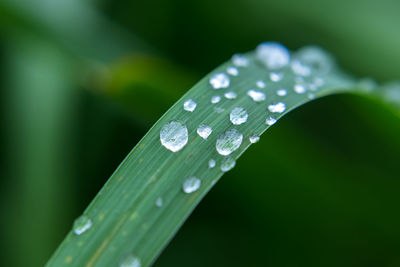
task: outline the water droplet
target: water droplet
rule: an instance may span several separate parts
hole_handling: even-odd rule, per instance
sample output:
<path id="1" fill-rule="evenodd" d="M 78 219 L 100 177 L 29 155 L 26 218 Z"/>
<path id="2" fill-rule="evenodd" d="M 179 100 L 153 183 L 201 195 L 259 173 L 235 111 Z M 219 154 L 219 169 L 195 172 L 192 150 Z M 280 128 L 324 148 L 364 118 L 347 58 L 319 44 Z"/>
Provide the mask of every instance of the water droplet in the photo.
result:
<path id="1" fill-rule="evenodd" d="M 92 224 L 92 222 L 90 218 L 85 215 L 82 215 L 74 221 L 73 228 L 73 230 L 76 235 L 80 235 L 82 234 L 91 228 Z"/>
<path id="2" fill-rule="evenodd" d="M 256 83 L 256 86 L 261 89 L 266 87 L 266 85 L 264 81 L 260 80 L 259 79 Z"/>
<path id="3" fill-rule="evenodd" d="M 237 68 L 235 67 L 228 67 L 227 69 L 227 73 L 233 76 L 238 76 L 239 74 L 239 72 Z"/>
<path id="4" fill-rule="evenodd" d="M 279 103 L 269 105 L 268 108 L 269 111 L 273 113 L 281 113 L 285 111 L 286 109 L 286 107 L 284 103 L 282 102 L 277 102 Z"/>
<path id="5" fill-rule="evenodd" d="M 232 91 L 229 91 L 224 94 L 225 98 L 229 99 L 233 99 L 237 98 L 237 94 L 236 93 Z"/>
<path id="6" fill-rule="evenodd" d="M 120 267 L 141 267 L 141 263 L 140 259 L 130 254 L 124 258 L 120 265 Z"/>
<path id="7" fill-rule="evenodd" d="M 276 82 L 278 82 L 282 80 L 283 76 L 283 74 L 274 72 L 272 72 L 271 74 L 270 72 L 270 77 L 271 81 Z"/>
<path id="8" fill-rule="evenodd" d="M 214 159 L 210 159 L 208 163 L 209 168 L 214 168 L 216 165 L 216 161 Z"/>
<path id="9" fill-rule="evenodd" d="M 222 162 L 220 167 L 221 171 L 226 172 L 227 172 L 234 168 L 236 164 L 236 162 L 233 158 L 229 157 L 225 158 Z"/>
<path id="10" fill-rule="evenodd" d="M 263 92 L 252 89 L 247 92 L 247 95 L 252 98 L 253 101 L 258 102 L 265 101 L 266 97 L 265 93 Z"/>
<path id="11" fill-rule="evenodd" d="M 315 99 L 315 95 L 312 93 L 310 93 L 307 95 L 308 99 L 312 100 Z"/>
<path id="12" fill-rule="evenodd" d="M 198 135 L 204 139 L 206 140 L 210 135 L 212 132 L 212 128 L 210 126 L 203 124 L 199 125 L 199 126 L 197 130 Z"/>
<path id="13" fill-rule="evenodd" d="M 299 94 L 302 94 L 306 92 L 306 87 L 304 85 L 300 84 L 295 84 L 294 87 L 294 91 Z"/>
<path id="14" fill-rule="evenodd" d="M 307 76 L 311 75 L 311 68 L 305 65 L 299 60 L 294 60 L 291 63 L 291 67 L 294 74 L 302 76 Z"/>
<path id="15" fill-rule="evenodd" d="M 276 69 L 281 68 L 289 64 L 290 58 L 290 54 L 286 47 L 278 43 L 274 42 L 267 42 L 260 44 L 256 49 L 256 54 L 257 58 L 269 68 L 272 69 Z"/>
<path id="16" fill-rule="evenodd" d="M 217 95 L 216 96 L 212 96 L 211 101 L 212 104 L 215 104 L 220 102 L 221 101 L 221 97 Z"/>
<path id="17" fill-rule="evenodd" d="M 187 144 L 188 140 L 188 131 L 186 127 L 182 122 L 177 121 L 173 121 L 164 125 L 160 132 L 160 140 L 162 145 L 173 152 L 176 152 L 180 150 Z"/>
<path id="18" fill-rule="evenodd" d="M 184 193 L 188 194 L 192 193 L 196 191 L 200 188 L 201 184 L 201 180 L 195 177 L 190 177 L 184 181 L 182 185 L 182 189 Z"/>
<path id="19" fill-rule="evenodd" d="M 232 56 L 232 61 L 235 66 L 240 67 L 247 67 L 249 63 L 248 59 L 244 56 L 240 54 L 236 54 Z"/>
<path id="20" fill-rule="evenodd" d="M 209 82 L 214 89 L 218 89 L 225 88 L 229 87 L 230 83 L 230 81 L 229 76 L 224 73 L 220 72 L 215 74 L 210 78 Z"/>
<path id="21" fill-rule="evenodd" d="M 232 130 L 228 130 L 219 137 L 216 142 L 216 149 L 219 154 L 225 156 L 229 155 L 233 152 L 239 148 L 242 143 L 243 139 L 243 135 L 235 129 L 230 129 Z"/>
<path id="22" fill-rule="evenodd" d="M 192 112 L 196 109 L 197 105 L 197 103 L 191 99 L 189 99 L 185 101 L 183 107 L 184 105 L 184 110 L 191 112 Z"/>
<path id="23" fill-rule="evenodd" d="M 158 207 L 162 207 L 163 203 L 163 199 L 160 197 L 159 196 L 156 200 L 155 205 Z"/>
<path id="24" fill-rule="evenodd" d="M 304 65 L 312 69 L 313 72 L 320 73 L 325 73 L 331 70 L 333 65 L 334 65 L 334 61 L 332 57 L 330 55 L 320 48 L 315 46 L 308 46 L 300 49 L 296 54 L 296 58 L 300 60 L 303 64 Z"/>
<path id="25" fill-rule="evenodd" d="M 286 96 L 287 95 L 287 91 L 284 89 L 281 89 L 277 90 L 277 95 L 280 96 Z"/>
<path id="26" fill-rule="evenodd" d="M 266 120 L 266 124 L 270 126 L 276 123 L 278 121 L 276 119 L 272 117 L 268 117 Z"/>
<path id="27" fill-rule="evenodd" d="M 218 113 L 220 113 L 224 112 L 224 108 L 218 107 L 214 107 L 214 111 Z"/>
<path id="28" fill-rule="evenodd" d="M 249 140 L 250 142 L 254 144 L 255 143 L 257 143 L 260 139 L 261 138 L 257 135 L 254 135 L 250 137 Z"/>
<path id="29" fill-rule="evenodd" d="M 230 116 L 230 121 L 235 125 L 240 125 L 246 122 L 248 118 L 248 114 L 246 110 L 244 108 L 240 107 L 236 107 L 231 111 Z"/>

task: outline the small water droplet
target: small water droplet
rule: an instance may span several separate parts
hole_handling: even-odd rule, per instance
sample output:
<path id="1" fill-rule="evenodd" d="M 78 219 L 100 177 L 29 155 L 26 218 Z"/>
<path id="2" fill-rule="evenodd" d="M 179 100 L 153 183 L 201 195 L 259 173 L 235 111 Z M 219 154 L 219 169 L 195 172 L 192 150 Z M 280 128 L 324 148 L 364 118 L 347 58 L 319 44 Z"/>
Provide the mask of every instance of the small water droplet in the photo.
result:
<path id="1" fill-rule="evenodd" d="M 279 103 L 269 105 L 268 108 L 269 111 L 273 113 L 281 113 L 285 111 L 286 109 L 286 105 L 282 102 L 277 102 Z"/>
<path id="2" fill-rule="evenodd" d="M 230 78 L 224 73 L 220 72 L 215 74 L 210 78 L 209 82 L 214 89 L 218 89 L 225 88 L 229 87 L 230 83 Z"/>
<path id="3" fill-rule="evenodd" d="M 217 95 L 216 96 L 212 96 L 211 101 L 212 104 L 215 104 L 220 102 L 221 101 L 221 97 Z"/>
<path id="4" fill-rule="evenodd" d="M 158 207 L 162 207 L 163 203 L 163 199 L 160 197 L 159 196 L 156 200 L 155 205 Z"/>
<path id="5" fill-rule="evenodd" d="M 190 99 L 189 99 L 185 101 L 183 107 L 184 105 L 184 110 L 191 112 L 192 112 L 196 109 L 197 105 L 197 104 L 194 100 Z"/>
<path id="6" fill-rule="evenodd" d="M 239 75 L 239 71 L 238 70 L 236 67 L 228 67 L 227 69 L 227 73 L 230 75 L 234 76 L 238 76 Z"/>
<path id="7" fill-rule="evenodd" d="M 315 95 L 312 93 L 310 93 L 307 95 L 308 99 L 312 100 L 315 99 Z"/>
<path id="8" fill-rule="evenodd" d="M 256 54 L 257 58 L 269 68 L 272 69 L 278 69 L 288 65 L 288 64 L 290 60 L 290 54 L 286 47 L 278 43 L 274 42 L 267 42 L 260 44 L 256 49 Z"/>
<path id="9" fill-rule="evenodd" d="M 299 60 L 293 60 L 291 63 L 291 68 L 294 74 L 302 76 L 307 76 L 311 75 L 311 68 L 305 65 Z"/>
<path id="10" fill-rule="evenodd" d="M 281 73 L 273 72 L 271 73 L 270 74 L 270 80 L 274 82 L 278 82 L 282 80 L 283 76 L 283 74 Z"/>
<path id="11" fill-rule="evenodd" d="M 184 181 L 182 185 L 182 189 L 184 193 L 188 194 L 192 193 L 196 191 L 200 188 L 201 184 L 201 180 L 195 177 L 190 177 Z"/>
<path id="12" fill-rule="evenodd" d="M 287 91 L 284 89 L 281 89 L 277 90 L 277 95 L 280 96 L 286 96 L 287 95 Z"/>
<path id="13" fill-rule="evenodd" d="M 247 95 L 252 98 L 253 101 L 258 102 L 265 101 L 266 97 L 265 93 L 261 91 L 257 91 L 257 90 L 252 89 L 247 92 Z"/>
<path id="14" fill-rule="evenodd" d="M 246 67 L 250 64 L 249 63 L 248 59 L 244 56 L 240 54 L 236 54 L 232 56 L 232 61 L 235 66 L 240 67 Z"/>
<path id="15" fill-rule="evenodd" d="M 81 235 L 92 227 L 92 222 L 90 218 L 85 215 L 82 215 L 74 221 L 73 228 L 74 233 L 77 235 Z"/>
<path id="16" fill-rule="evenodd" d="M 302 94 L 306 92 L 306 87 L 304 85 L 300 84 L 295 84 L 294 87 L 294 91 L 298 94 Z"/>
<path id="17" fill-rule="evenodd" d="M 212 128 L 210 126 L 203 124 L 199 125 L 199 126 L 197 130 L 198 135 L 204 139 L 206 140 L 210 135 L 212 132 Z"/>
<path id="18" fill-rule="evenodd" d="M 230 155 L 230 154 L 238 149 L 242 143 L 243 139 L 243 135 L 235 129 L 230 129 L 232 130 L 228 130 L 219 137 L 216 142 L 216 149 L 219 154 L 225 156 Z"/>
<path id="19" fill-rule="evenodd" d="M 249 141 L 253 144 L 259 142 L 260 138 L 258 135 L 254 135 L 249 137 Z"/>
<path id="20" fill-rule="evenodd" d="M 220 167 L 221 171 L 226 172 L 227 172 L 234 168 L 236 164 L 236 162 L 233 158 L 229 157 L 225 158 L 222 162 Z"/>
<path id="21" fill-rule="evenodd" d="M 176 121 L 172 121 L 164 125 L 160 132 L 160 140 L 162 145 L 168 149 L 173 152 L 176 152 L 180 150 L 187 144 L 188 140 L 188 131 L 186 127 L 182 122 Z"/>
<path id="22" fill-rule="evenodd" d="M 248 114 L 246 110 L 244 108 L 240 107 L 236 107 L 231 111 L 230 116 L 230 121 L 235 125 L 240 125 L 246 122 L 248 118 Z"/>
<path id="23" fill-rule="evenodd" d="M 277 120 L 276 119 L 272 117 L 268 117 L 266 120 L 266 124 L 270 126 L 271 126 L 277 122 Z"/>
<path id="24" fill-rule="evenodd" d="M 141 267 L 141 262 L 139 258 L 130 254 L 124 258 L 120 265 L 120 267 Z"/>
<path id="25" fill-rule="evenodd" d="M 229 99 L 233 99 L 237 98 L 237 94 L 236 93 L 232 91 L 229 91 L 224 94 L 225 98 Z"/>
<path id="26" fill-rule="evenodd" d="M 261 80 L 259 80 L 256 82 L 256 86 L 261 89 L 265 88 L 266 86 L 265 82 Z"/>
<path id="27" fill-rule="evenodd" d="M 214 159 L 210 159 L 208 163 L 209 168 L 214 168 L 216 165 L 216 161 Z"/>

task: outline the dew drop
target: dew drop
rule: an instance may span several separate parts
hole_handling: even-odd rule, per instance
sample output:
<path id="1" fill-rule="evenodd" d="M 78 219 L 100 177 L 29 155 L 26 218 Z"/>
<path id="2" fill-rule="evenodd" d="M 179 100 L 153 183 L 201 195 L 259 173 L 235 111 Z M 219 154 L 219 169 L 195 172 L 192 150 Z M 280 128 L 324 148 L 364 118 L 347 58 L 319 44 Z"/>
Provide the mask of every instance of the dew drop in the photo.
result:
<path id="1" fill-rule="evenodd" d="M 253 144 L 259 142 L 260 138 L 258 135 L 254 135 L 249 137 L 249 141 Z"/>
<path id="2" fill-rule="evenodd" d="M 230 121 L 235 125 L 240 125 L 246 122 L 248 118 L 248 114 L 246 110 L 244 108 L 240 107 L 236 107 L 231 111 L 230 116 Z"/>
<path id="3" fill-rule="evenodd" d="M 286 109 L 286 107 L 284 103 L 282 102 L 277 102 L 279 103 L 269 105 L 268 108 L 269 111 L 273 113 L 281 113 L 285 111 Z"/>
<path id="4" fill-rule="evenodd" d="M 219 154 L 225 156 L 229 155 L 233 152 L 239 148 L 242 143 L 243 139 L 243 135 L 235 129 L 230 129 L 232 130 L 228 130 L 219 137 L 216 142 L 216 149 Z"/>
<path id="5" fill-rule="evenodd" d="M 185 101 L 183 107 L 184 105 L 184 110 L 191 112 L 192 112 L 196 109 L 197 105 L 197 104 L 194 100 L 190 99 L 189 99 Z"/>
<path id="6" fill-rule="evenodd" d="M 73 228 L 74 233 L 77 235 L 81 235 L 92 227 L 92 222 L 90 218 L 85 215 L 82 215 L 74 221 Z"/>
<path id="7" fill-rule="evenodd" d="M 288 64 L 290 60 L 290 54 L 287 48 L 284 46 L 278 43 L 274 42 L 267 42 L 260 44 L 256 49 L 256 54 L 257 58 L 269 68 L 272 69 L 278 69 L 288 65 Z"/>
<path id="8" fill-rule="evenodd" d="M 307 76 L 311 75 L 311 68 L 305 65 L 299 60 L 293 60 L 291 63 L 291 68 L 294 74 L 302 76 Z"/>
<path id="9" fill-rule="evenodd" d="M 216 161 L 214 159 L 210 159 L 208 163 L 209 168 L 214 168 L 216 165 Z"/>
<path id="10" fill-rule="evenodd" d="M 278 82 L 282 80 L 283 76 L 283 74 L 279 73 L 273 72 L 271 73 L 270 74 L 270 80 L 274 82 Z"/>
<path id="11" fill-rule="evenodd" d="M 124 258 L 120 265 L 120 267 L 141 267 L 141 263 L 140 259 L 136 257 L 131 254 L 130 254 Z"/>
<path id="12" fill-rule="evenodd" d="M 201 184 L 201 180 L 195 177 L 190 177 L 184 181 L 182 185 L 182 189 L 184 193 L 188 194 L 192 193 L 196 191 L 200 188 Z"/>
<path id="13" fill-rule="evenodd" d="M 197 130 L 198 135 L 204 139 L 206 140 L 210 135 L 212 132 L 212 128 L 210 126 L 203 124 L 199 125 L 199 126 Z"/>
<path id="14" fill-rule="evenodd" d="M 160 132 L 160 140 L 162 145 L 168 149 L 173 152 L 176 152 L 180 150 L 187 144 L 188 140 L 188 131 L 186 127 L 182 122 L 176 121 L 172 121 L 164 125 Z"/>
<path id="15" fill-rule="evenodd" d="M 229 76 L 224 73 L 220 72 L 215 74 L 210 78 L 209 82 L 214 89 L 218 89 L 225 88 L 229 87 L 230 83 L 230 81 Z"/>
<path id="16" fill-rule="evenodd" d="M 160 197 L 159 196 L 156 200 L 155 205 L 158 207 L 162 207 L 163 205 L 163 199 Z"/>
<path id="17" fill-rule="evenodd" d="M 260 80 L 259 79 L 256 83 L 256 86 L 261 89 L 266 87 L 266 85 L 264 81 Z"/>
<path id="18" fill-rule="evenodd" d="M 238 70 L 236 67 L 228 67 L 227 69 L 227 73 L 230 75 L 234 76 L 238 76 L 239 75 L 239 71 Z"/>
<path id="19" fill-rule="evenodd" d="M 294 87 L 294 91 L 298 94 L 302 94 L 306 92 L 306 87 L 304 85 L 300 84 L 295 84 Z"/>
<path id="20" fill-rule="evenodd" d="M 212 96 L 211 101 L 212 104 L 215 104 L 220 102 L 221 101 L 221 97 L 217 95 L 216 96 Z"/>
<path id="21" fill-rule="evenodd" d="M 222 162 L 220 167 L 221 171 L 226 172 L 227 172 L 234 168 L 236 164 L 236 162 L 233 158 L 229 157 L 225 158 Z"/>
<path id="22" fill-rule="evenodd" d="M 277 95 L 280 96 L 286 96 L 287 95 L 287 91 L 284 89 L 281 89 L 277 90 Z"/>
<path id="23" fill-rule="evenodd" d="M 270 126 L 271 126 L 277 122 L 277 120 L 276 119 L 272 117 L 268 117 L 266 120 L 266 124 Z"/>
<path id="24" fill-rule="evenodd" d="M 260 102 L 265 101 L 266 97 L 265 93 L 263 92 L 252 89 L 248 91 L 247 94 L 251 99 L 252 97 L 252 100 L 256 102 Z"/>
<path id="25" fill-rule="evenodd" d="M 225 98 L 229 99 L 233 99 L 237 98 L 237 94 L 236 93 L 232 91 L 229 91 L 224 94 Z"/>
<path id="26" fill-rule="evenodd" d="M 325 73 L 331 70 L 332 66 L 334 65 L 334 61 L 332 57 L 322 49 L 318 47 L 314 46 L 308 46 L 300 49 L 296 54 L 296 58 L 297 58 L 305 65 L 310 68 L 313 72 L 320 73 Z"/>
<path id="27" fill-rule="evenodd" d="M 236 54 L 232 56 L 232 61 L 235 66 L 240 67 L 246 67 L 250 64 L 249 63 L 248 59 L 244 56 L 240 54 Z"/>

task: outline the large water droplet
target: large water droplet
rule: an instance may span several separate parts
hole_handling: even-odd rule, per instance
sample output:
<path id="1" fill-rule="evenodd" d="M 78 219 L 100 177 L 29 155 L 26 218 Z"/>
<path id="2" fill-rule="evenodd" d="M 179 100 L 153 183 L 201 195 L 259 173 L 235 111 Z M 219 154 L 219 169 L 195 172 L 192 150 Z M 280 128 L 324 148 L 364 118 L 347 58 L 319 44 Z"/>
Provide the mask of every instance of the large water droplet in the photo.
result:
<path id="1" fill-rule="evenodd" d="M 222 162 L 220 167 L 221 171 L 226 172 L 227 172 L 234 168 L 236 164 L 236 162 L 233 158 L 229 157 L 225 158 Z"/>
<path id="2" fill-rule="evenodd" d="M 240 75 L 239 74 L 239 72 L 237 68 L 235 67 L 228 67 L 226 71 L 229 75 L 236 76 Z"/>
<path id="3" fill-rule="evenodd" d="M 238 125 L 242 124 L 246 122 L 248 118 L 248 114 L 246 110 L 244 108 L 240 107 L 236 107 L 231 111 L 230 116 L 230 120 L 234 125 Z"/>
<path id="4" fill-rule="evenodd" d="M 224 94 L 225 98 L 229 99 L 233 99 L 237 98 L 237 94 L 236 93 L 232 91 L 229 91 Z"/>
<path id="5" fill-rule="evenodd" d="M 235 129 L 230 129 L 232 130 L 228 130 L 217 139 L 216 144 L 216 149 L 219 154 L 225 156 L 229 155 L 233 152 L 239 148 L 242 143 L 243 139 L 243 135 Z"/>
<path id="6" fill-rule="evenodd" d="M 285 111 L 286 109 L 286 105 L 282 102 L 277 102 L 279 103 L 269 105 L 268 108 L 269 111 L 273 113 L 281 113 Z"/>
<path id="7" fill-rule="evenodd" d="M 249 63 L 248 59 L 244 56 L 240 54 L 236 54 L 232 56 L 232 61 L 235 66 L 240 67 L 247 67 Z"/>
<path id="8" fill-rule="evenodd" d="M 217 95 L 216 96 L 212 96 L 211 101 L 212 104 L 215 104 L 220 102 L 221 101 L 221 97 Z"/>
<path id="9" fill-rule="evenodd" d="M 249 137 L 249 141 L 254 144 L 255 143 L 257 143 L 260 139 L 260 137 L 258 135 L 254 135 Z"/>
<path id="10" fill-rule="evenodd" d="M 278 121 L 276 119 L 272 117 L 268 117 L 266 120 L 266 124 L 270 126 L 276 123 Z"/>
<path id="11" fill-rule="evenodd" d="M 198 135 L 204 139 L 206 140 L 212 132 L 212 128 L 210 126 L 203 124 L 199 125 L 199 126 L 197 130 Z"/>
<path id="12" fill-rule="evenodd" d="M 197 105 L 197 104 L 194 100 L 190 99 L 189 99 L 185 101 L 183 107 L 184 105 L 184 110 L 191 112 L 192 112 L 196 109 Z"/>
<path id="13" fill-rule="evenodd" d="M 264 81 L 260 80 L 259 79 L 256 83 L 256 86 L 261 89 L 266 87 L 266 85 Z"/>
<path id="14" fill-rule="evenodd" d="M 311 68 L 305 65 L 299 60 L 294 60 L 291 63 L 291 67 L 294 74 L 302 76 L 307 76 L 311 75 Z"/>
<path id="15" fill-rule="evenodd" d="M 281 68 L 289 64 L 290 58 L 290 54 L 286 47 L 278 43 L 274 42 L 267 42 L 260 44 L 256 49 L 256 54 L 257 58 L 269 68 L 272 69 L 276 69 Z"/>
<path id="16" fill-rule="evenodd" d="M 276 82 L 278 82 L 282 80 L 283 76 L 283 74 L 282 73 L 272 72 L 271 74 L 270 72 L 270 77 L 271 81 Z"/>
<path id="17" fill-rule="evenodd" d="M 127 256 L 126 256 L 120 264 L 120 267 L 141 267 L 141 262 L 139 258 L 130 254 Z"/>
<path id="18" fill-rule="evenodd" d="M 284 89 L 281 89 L 277 90 L 277 95 L 280 96 L 286 96 L 287 95 L 287 91 Z"/>
<path id="19" fill-rule="evenodd" d="M 209 82 L 214 89 L 218 89 L 225 88 L 229 87 L 230 83 L 230 78 L 224 73 L 220 72 L 215 74 L 210 78 Z"/>
<path id="20" fill-rule="evenodd" d="M 216 165 L 216 161 L 214 159 L 210 159 L 208 163 L 209 168 L 214 168 Z"/>
<path id="21" fill-rule="evenodd" d="M 76 235 L 80 235 L 82 234 L 91 228 L 92 224 L 92 222 L 90 218 L 85 215 L 82 215 L 74 221 L 73 228 L 73 230 Z"/>
<path id="22" fill-rule="evenodd" d="M 164 125 L 160 132 L 160 140 L 162 145 L 173 152 L 176 152 L 180 150 L 187 144 L 188 140 L 188 131 L 186 127 L 182 122 L 177 121 L 173 121 Z"/>
<path id="23" fill-rule="evenodd" d="M 253 101 L 258 102 L 265 101 L 266 97 L 265 93 L 261 91 L 257 91 L 257 90 L 252 89 L 247 92 L 247 95 L 252 98 Z"/>
<path id="24" fill-rule="evenodd" d="M 318 73 L 325 73 L 331 70 L 332 66 L 334 65 L 334 61 L 332 57 L 330 55 L 320 48 L 315 46 L 308 46 L 300 49 L 296 54 L 296 58 L 298 59 L 305 65 L 312 69 L 313 72 Z"/>
<path id="25" fill-rule="evenodd" d="M 184 193 L 188 194 L 192 193 L 196 191 L 200 188 L 201 184 L 201 180 L 195 177 L 190 177 L 184 181 L 182 185 L 182 189 Z"/>
<path id="26" fill-rule="evenodd" d="M 156 200 L 155 205 L 158 207 L 162 207 L 163 203 L 163 199 L 160 197 L 159 196 Z"/>

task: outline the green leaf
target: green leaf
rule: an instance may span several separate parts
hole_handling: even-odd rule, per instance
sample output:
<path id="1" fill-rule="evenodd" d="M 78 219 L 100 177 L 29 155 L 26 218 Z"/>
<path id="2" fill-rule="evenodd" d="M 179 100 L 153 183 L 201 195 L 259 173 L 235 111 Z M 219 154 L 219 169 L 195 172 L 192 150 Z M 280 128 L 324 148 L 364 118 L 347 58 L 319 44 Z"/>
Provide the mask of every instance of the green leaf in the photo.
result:
<path id="1" fill-rule="evenodd" d="M 316 98 L 344 92 L 363 93 L 383 98 L 400 92 L 396 86 L 390 86 L 383 90 L 378 90 L 373 82 L 367 80 L 361 82 L 339 71 L 329 55 L 316 48 L 305 48 L 292 55 L 292 67 L 287 66 L 277 71 L 283 78 L 279 81 L 271 81 L 270 76 L 273 71 L 267 68 L 254 51 L 245 55 L 249 62 L 247 67 L 238 67 L 239 76 L 230 76 L 230 88 L 214 90 L 208 81 L 216 72 L 226 72 L 227 68 L 234 65 L 232 61 L 223 64 L 199 82 L 171 107 L 131 152 L 119 167 L 84 213 L 84 217 L 79 220 L 80 230 L 78 235 L 71 231 L 46 266 L 116 266 L 129 260 L 133 267 L 139 260 L 142 266 L 148 266 L 153 262 L 195 207 L 229 167 L 233 166 L 237 158 L 252 144 L 249 139 L 252 136 L 259 136 L 267 130 L 274 120 L 278 120 L 293 109 Z M 160 143 L 160 132 L 164 126 L 173 121 L 185 125 L 188 130 L 188 143 L 176 153 L 169 150 Z M 235 144 L 229 143 L 224 145 L 225 151 L 234 150 L 229 156 L 221 156 L 216 149 L 217 140 L 224 134 L 231 133 L 235 128 L 235 134 L 243 134 L 243 142 Z M 244 108 L 248 114 L 247 122 L 234 126 L 230 120 L 231 111 L 238 107 Z M 191 177 L 197 177 L 201 182 L 199 189 L 191 193 L 185 193 L 181 187 Z M 207 124 L 213 131 L 206 141 L 195 132 L 200 124 Z M 247 93 L 251 88 L 266 93 L 266 101 L 255 102 Z M 198 105 L 192 113 L 183 109 L 184 101 L 193 99 Z M 236 99 L 226 99 L 223 94 L 230 91 L 236 92 Z M 255 88 L 258 80 L 264 80 L 266 88 Z M 210 99 L 218 95 L 223 99 L 218 103 L 212 104 Z M 213 168 L 209 168 L 209 159 L 214 159 L 217 165 Z M 283 96 L 276 93 L 281 89 L 285 89 L 287 94 Z M 191 186 L 195 189 L 198 181 L 192 179 Z M 275 153 L 271 150 L 264 153 Z"/>

